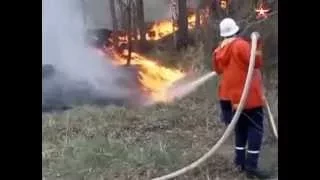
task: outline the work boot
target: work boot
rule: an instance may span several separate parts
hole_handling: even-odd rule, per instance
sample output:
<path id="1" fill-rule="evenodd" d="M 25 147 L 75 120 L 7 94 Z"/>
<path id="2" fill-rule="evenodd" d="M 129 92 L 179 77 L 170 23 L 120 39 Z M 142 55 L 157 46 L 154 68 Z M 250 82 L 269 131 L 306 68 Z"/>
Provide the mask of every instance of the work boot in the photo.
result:
<path id="1" fill-rule="evenodd" d="M 234 163 L 236 167 L 237 171 L 242 172 L 245 170 L 245 149 L 243 148 L 238 148 L 240 147 L 236 148 L 235 152 L 236 156 L 235 155 Z"/>
<path id="2" fill-rule="evenodd" d="M 255 170 L 251 169 L 252 170 L 247 169 L 246 172 L 247 178 L 252 179 L 258 178 L 259 179 L 267 179 L 271 177 L 269 173 L 266 172 L 259 169 L 253 169 Z"/>

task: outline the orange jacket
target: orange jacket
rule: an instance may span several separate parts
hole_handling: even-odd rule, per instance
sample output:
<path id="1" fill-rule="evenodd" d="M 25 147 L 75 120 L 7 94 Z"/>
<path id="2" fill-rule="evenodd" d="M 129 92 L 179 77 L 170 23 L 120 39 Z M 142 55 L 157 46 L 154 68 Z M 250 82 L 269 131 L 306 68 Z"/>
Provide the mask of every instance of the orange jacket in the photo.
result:
<path id="1" fill-rule="evenodd" d="M 246 41 L 241 38 L 235 38 L 230 40 L 228 40 L 227 43 L 222 42 L 222 43 L 214 52 L 214 70 L 219 74 L 223 76 L 220 82 L 219 87 L 219 97 L 225 99 L 231 100 L 232 104 L 235 105 L 239 104 L 245 82 L 249 64 L 250 56 L 250 49 L 251 51 L 250 43 Z M 246 105 L 245 104 L 245 109 L 248 109 L 264 105 L 263 104 L 262 93 L 262 83 L 259 77 L 258 71 L 255 71 L 253 77 L 250 87 Z M 255 68 L 258 69 L 262 66 L 262 56 L 257 54 L 255 64 Z"/>
<path id="2" fill-rule="evenodd" d="M 216 71 L 217 74 L 220 75 L 220 80 L 218 86 L 218 98 L 221 100 L 229 100 L 226 87 L 225 82 L 223 75 L 223 70 L 228 66 L 228 62 L 226 61 L 221 61 L 221 58 L 231 58 L 229 57 L 225 57 L 226 55 L 230 55 L 229 51 L 232 43 L 235 39 L 236 38 L 228 38 L 230 39 L 226 39 L 220 43 L 218 47 L 213 51 L 212 56 L 212 67 L 214 71 Z"/>

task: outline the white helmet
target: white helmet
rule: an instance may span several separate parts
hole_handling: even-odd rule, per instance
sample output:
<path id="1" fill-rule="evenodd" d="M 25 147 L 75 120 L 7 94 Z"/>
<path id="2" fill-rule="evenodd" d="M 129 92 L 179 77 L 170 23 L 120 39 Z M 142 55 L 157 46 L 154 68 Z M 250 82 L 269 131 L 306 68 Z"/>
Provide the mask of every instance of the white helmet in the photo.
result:
<path id="1" fill-rule="evenodd" d="M 239 30 L 239 28 L 235 21 L 231 18 L 226 18 L 222 20 L 219 25 L 220 29 L 220 36 L 224 37 L 228 37 L 233 35 L 237 33 Z"/>

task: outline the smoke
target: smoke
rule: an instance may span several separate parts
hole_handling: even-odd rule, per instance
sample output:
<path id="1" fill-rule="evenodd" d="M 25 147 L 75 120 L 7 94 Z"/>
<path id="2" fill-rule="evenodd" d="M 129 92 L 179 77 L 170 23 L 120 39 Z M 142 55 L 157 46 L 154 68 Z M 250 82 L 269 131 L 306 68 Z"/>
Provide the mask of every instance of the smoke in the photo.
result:
<path id="1" fill-rule="evenodd" d="M 97 97 L 112 98 L 121 98 L 130 96 L 130 92 L 129 88 L 121 87 L 115 83 L 120 79 L 125 78 L 126 73 L 110 64 L 104 57 L 100 57 L 96 52 L 85 43 L 85 37 L 86 31 L 83 13 L 81 7 L 81 1 L 75 0 L 42 0 L 42 64 L 49 64 L 53 66 L 54 70 L 52 77 L 43 79 L 43 103 L 49 100 L 62 102 L 66 104 L 81 100 L 81 98 L 88 98 L 93 96 Z M 87 97 L 76 95 L 75 91 L 78 92 L 86 92 Z"/>

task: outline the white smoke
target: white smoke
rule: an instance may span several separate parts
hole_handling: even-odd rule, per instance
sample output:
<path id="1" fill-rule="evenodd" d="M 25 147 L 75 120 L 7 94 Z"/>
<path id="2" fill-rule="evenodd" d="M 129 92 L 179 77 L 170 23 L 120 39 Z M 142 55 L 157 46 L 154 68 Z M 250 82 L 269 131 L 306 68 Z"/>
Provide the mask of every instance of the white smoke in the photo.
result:
<path id="1" fill-rule="evenodd" d="M 99 56 L 93 49 L 89 48 L 85 42 L 86 29 L 84 23 L 84 19 L 81 7 L 81 1 L 77 0 L 42 0 L 42 64 L 50 64 L 61 73 L 57 77 L 43 84 L 43 96 L 50 95 L 51 91 L 47 88 L 53 84 L 59 84 L 63 87 L 64 91 L 77 88 L 74 84 L 85 84 L 95 93 L 107 97 L 123 97 L 128 96 L 130 92 L 129 89 L 120 87 L 115 82 L 119 79 L 124 77 L 124 73 L 114 67 L 104 58 Z"/>

